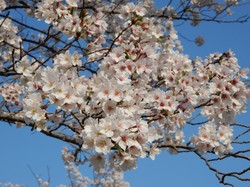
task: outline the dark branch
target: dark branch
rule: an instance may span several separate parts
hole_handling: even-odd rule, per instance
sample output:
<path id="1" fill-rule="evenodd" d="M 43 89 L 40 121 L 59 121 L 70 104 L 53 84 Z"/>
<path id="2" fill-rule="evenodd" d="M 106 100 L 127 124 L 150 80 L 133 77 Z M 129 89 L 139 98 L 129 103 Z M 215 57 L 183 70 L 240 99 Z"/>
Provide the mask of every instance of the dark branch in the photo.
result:
<path id="1" fill-rule="evenodd" d="M 40 132 L 50 137 L 58 139 L 62 141 L 66 142 L 79 146 L 81 146 L 83 142 L 79 139 L 71 137 L 65 134 L 52 131 L 46 129 L 42 129 Z M 0 120 L 5 122 L 12 123 L 14 124 L 18 122 L 21 123 L 25 124 L 27 126 L 31 127 L 32 129 L 35 128 L 35 124 L 33 123 L 27 124 L 24 119 L 25 118 L 17 117 L 13 114 L 0 114 Z"/>

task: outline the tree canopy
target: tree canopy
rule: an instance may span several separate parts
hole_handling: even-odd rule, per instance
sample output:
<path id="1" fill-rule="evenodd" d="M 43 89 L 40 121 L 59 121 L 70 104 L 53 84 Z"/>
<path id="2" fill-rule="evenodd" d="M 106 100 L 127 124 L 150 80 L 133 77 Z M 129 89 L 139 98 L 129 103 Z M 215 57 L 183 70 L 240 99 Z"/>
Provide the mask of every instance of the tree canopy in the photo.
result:
<path id="1" fill-rule="evenodd" d="M 240 67 L 233 50 L 211 53 L 203 60 L 200 56 L 192 60 L 184 51 L 176 28 L 186 23 L 196 27 L 202 22 L 231 23 L 245 23 L 250 19 L 249 15 L 233 16 L 234 7 L 248 6 L 249 2 L 241 0 L 194 0 L 166 1 L 164 8 L 157 8 L 151 0 L 132 1 L 124 0 L 20 0 L 0 1 L 0 117 L 1 125 L 9 124 L 21 128 L 29 128 L 51 138 L 58 139 L 70 145 L 62 150 L 62 157 L 69 172 L 72 186 L 129 186 L 128 182 L 123 181 L 123 172 L 136 168 L 138 158 L 149 157 L 154 160 L 156 155 L 164 151 L 174 154 L 190 152 L 198 156 L 216 176 L 221 184 L 235 186 L 228 178 L 233 178 L 243 182 L 249 182 L 249 142 L 250 125 L 237 123 L 237 115 L 246 112 L 247 103 L 250 97 L 249 81 L 248 77 L 249 69 Z M 213 164 L 231 159 L 240 159 L 247 164 L 239 171 L 222 171 Z M 95 172 L 94 179 L 82 176 L 77 166 L 90 164 Z M 204 39 L 198 35 L 194 41 L 198 46 L 202 46 Z M 186 135 L 186 129 L 196 128 L 192 135 Z M 39 181 L 40 186 L 49 186 L 49 181 Z"/>

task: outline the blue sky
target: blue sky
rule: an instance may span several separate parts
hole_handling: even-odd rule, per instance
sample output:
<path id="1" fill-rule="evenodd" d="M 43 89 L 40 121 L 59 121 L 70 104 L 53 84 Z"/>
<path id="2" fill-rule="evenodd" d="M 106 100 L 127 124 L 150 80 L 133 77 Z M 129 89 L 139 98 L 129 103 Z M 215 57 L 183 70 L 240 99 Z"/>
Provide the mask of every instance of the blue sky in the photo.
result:
<path id="1" fill-rule="evenodd" d="M 17 129 L 6 124 L 0 123 L 0 182 L 10 182 L 21 184 L 26 184 L 31 187 L 37 186 L 36 181 L 28 167 L 30 166 L 34 172 L 44 179 L 48 178 L 47 166 L 49 168 L 52 187 L 62 184 L 69 184 L 69 180 L 65 177 L 66 173 L 61 157 L 61 151 L 64 145 L 68 145 L 61 142 L 41 135 L 37 132 L 32 131 L 28 128 Z M 202 161 L 192 154 L 169 155 L 166 151 L 162 154 L 156 157 L 156 160 L 144 159 L 139 160 L 137 170 L 131 171 L 126 174 L 126 180 L 130 182 L 132 187 L 164 187 L 168 186 L 172 187 L 201 187 L 223 187 L 218 182 L 214 174 L 208 170 Z M 192 58 L 199 56 L 204 57 L 214 52 L 223 52 L 231 49 L 235 52 L 241 67 L 250 67 L 249 57 L 250 51 L 250 22 L 242 24 L 226 24 L 210 23 L 206 22 L 197 27 L 190 27 L 187 24 L 176 28 L 181 34 L 189 38 L 194 38 L 200 35 L 204 36 L 205 40 L 205 44 L 201 47 L 197 47 L 192 43 L 180 38 L 184 47 L 184 53 L 188 54 Z M 238 115 L 238 121 L 242 123 L 249 123 L 250 119 L 247 114 Z M 248 8 L 242 6 L 236 10 L 241 14 L 245 14 L 249 13 L 249 5 Z M 225 167 L 236 167 L 235 163 L 227 163 Z M 237 184 L 236 186 L 245 187 L 250 185 L 246 183 Z M 162 5 L 163 1 L 157 0 L 158 7 Z M 89 170 L 85 172 L 89 175 Z"/>

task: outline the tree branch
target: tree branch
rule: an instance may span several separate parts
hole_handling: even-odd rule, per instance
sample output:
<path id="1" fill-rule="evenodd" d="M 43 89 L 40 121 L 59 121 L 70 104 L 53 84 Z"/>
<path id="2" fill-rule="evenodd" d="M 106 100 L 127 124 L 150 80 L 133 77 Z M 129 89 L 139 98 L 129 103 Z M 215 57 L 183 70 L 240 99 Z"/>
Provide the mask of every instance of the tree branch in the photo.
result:
<path id="1" fill-rule="evenodd" d="M 40 132 L 43 134 L 45 134 L 47 136 L 58 139 L 62 141 L 70 143 L 76 145 L 80 147 L 82 144 L 83 143 L 82 140 L 72 137 L 69 136 L 69 135 L 52 131 L 46 129 L 42 129 Z M 13 123 L 13 124 L 17 122 L 25 124 L 27 126 L 34 128 L 35 126 L 35 124 L 33 123 L 27 124 L 24 119 L 24 118 L 14 116 L 16 115 L 12 113 L 13 114 L 0 114 L 0 121 L 8 122 L 9 123 Z"/>

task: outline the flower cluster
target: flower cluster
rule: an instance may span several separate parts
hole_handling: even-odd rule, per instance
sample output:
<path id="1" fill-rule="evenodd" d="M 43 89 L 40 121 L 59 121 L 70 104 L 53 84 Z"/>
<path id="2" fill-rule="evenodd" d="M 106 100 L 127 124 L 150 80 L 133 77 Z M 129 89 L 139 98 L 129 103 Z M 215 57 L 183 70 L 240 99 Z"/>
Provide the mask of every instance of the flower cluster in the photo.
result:
<path id="1" fill-rule="evenodd" d="M 12 54 L 14 51 L 14 56 L 16 56 L 20 55 L 18 50 L 15 50 L 15 49 L 20 47 L 20 44 L 22 41 L 21 37 L 17 35 L 18 31 L 18 27 L 14 25 L 13 24 L 11 20 L 11 19 L 8 18 L 4 19 L 0 18 L 0 43 L 5 43 L 8 45 L 3 45 L 0 50 L 2 59 L 5 61 L 3 62 L 7 61 L 12 60 L 13 54 Z"/>
<path id="2" fill-rule="evenodd" d="M 204 107 L 201 112 L 203 115 L 214 121 L 218 124 L 230 124 L 235 122 L 235 115 L 244 112 L 249 98 L 249 90 L 240 79 L 247 78 L 248 69 L 244 69 L 240 70 L 237 60 L 232 52 L 228 51 L 227 53 L 221 54 L 216 54 L 212 55 L 206 60 L 205 64 L 205 68 L 206 72 L 200 72 L 201 76 L 209 75 L 208 79 L 209 83 L 207 89 L 208 93 L 210 96 L 210 101 L 212 105 Z"/>
<path id="3" fill-rule="evenodd" d="M 93 7 L 97 4 L 89 2 L 71 1 L 69 0 L 65 3 L 61 0 L 58 1 L 44 0 L 37 4 L 37 8 L 35 13 L 35 17 L 39 20 L 45 19 L 45 23 L 52 23 L 54 27 L 55 27 L 62 32 L 70 37 L 76 37 L 74 36 L 81 37 L 87 39 L 86 37 L 90 38 L 94 41 L 96 40 L 100 40 L 101 35 L 105 32 L 108 26 L 104 18 L 105 18 L 102 12 L 102 3 L 100 3 L 100 9 L 95 11 L 90 8 L 84 8 L 87 7 Z"/>
<path id="4" fill-rule="evenodd" d="M 208 123 L 203 126 L 199 128 L 199 136 L 195 136 L 192 138 L 192 142 L 197 148 L 200 152 L 205 153 L 214 150 L 218 155 L 222 155 L 231 151 L 232 149 L 231 143 L 231 139 L 233 135 L 232 130 L 233 132 L 232 127 L 224 125 L 219 126 L 216 130 L 216 125 L 212 123 Z"/>
<path id="5" fill-rule="evenodd" d="M 205 6 L 214 6 L 220 3 L 213 1 L 215 0 L 191 0 L 191 3 L 196 6 L 200 7 Z M 224 3 L 228 6 L 230 6 L 237 5 L 239 1 L 237 0 L 224 0 Z"/>
<path id="6" fill-rule="evenodd" d="M 90 185 L 95 186 L 102 185 L 100 186 L 107 187 L 111 186 L 118 187 L 130 187 L 129 183 L 124 181 L 123 179 L 124 179 L 123 171 L 117 168 L 110 168 L 108 163 L 104 160 L 102 155 L 98 154 L 98 155 L 91 156 L 91 158 L 86 161 L 90 161 L 94 168 L 98 167 L 99 169 L 95 171 L 95 175 L 93 180 L 89 178 L 84 176 L 79 172 L 78 168 L 74 162 L 75 157 L 65 146 L 62 151 L 62 157 L 65 163 L 65 166 L 69 173 L 69 176 L 72 183 L 73 181 L 76 186 L 81 186 L 86 187 Z M 100 163 L 106 167 L 104 170 L 104 167 L 99 168 Z M 61 187 L 65 187 L 67 186 L 61 185 L 59 186 Z"/>
<path id="7" fill-rule="evenodd" d="M 214 11 L 217 14 L 221 14 L 225 11 L 228 15 L 232 15 L 233 13 L 234 12 L 230 9 L 234 6 L 238 5 L 239 1 L 240 0 L 224 0 L 224 3 L 223 1 L 207 0 L 191 0 L 190 2 L 194 7 L 195 8 L 190 8 L 190 10 L 189 10 L 192 15 L 193 18 L 191 24 L 193 26 L 197 26 L 200 22 L 202 20 L 201 16 L 202 14 L 200 10 L 198 9 L 202 9 L 204 7 L 209 7 L 209 9 Z"/>
<path id="8" fill-rule="evenodd" d="M 26 185 L 15 184 L 8 182 L 10 183 L 1 183 L 0 181 L 0 185 L 3 187 L 25 187 Z"/>
<path id="9" fill-rule="evenodd" d="M 0 11 L 4 10 L 6 7 L 7 6 L 5 1 L 4 0 L 0 2 Z"/>
<path id="10" fill-rule="evenodd" d="M 21 105 L 19 104 L 20 100 L 20 94 L 23 93 L 23 87 L 17 84 L 6 84 L 2 87 L 0 87 L 0 93 L 5 100 L 6 101 L 10 103 L 15 105 L 16 106 Z"/>
<path id="11" fill-rule="evenodd" d="M 0 11 L 2 11 L 8 6 L 13 6 L 18 4 L 19 3 L 18 0 L 7 0 L 9 1 L 5 0 L 1 0 L 0 5 Z"/>
<path id="12" fill-rule="evenodd" d="M 104 119 L 101 119 L 98 124 L 98 121 L 90 118 L 86 120 L 86 125 L 81 135 L 85 143 L 83 145 L 83 150 L 92 150 L 106 155 L 111 152 L 112 149 L 118 149 L 120 153 L 127 155 L 125 159 L 125 157 L 122 158 L 125 160 L 136 158 L 139 156 L 141 157 L 145 157 L 146 153 L 149 149 L 148 144 L 150 144 L 155 140 L 159 139 L 161 136 L 157 134 L 156 128 L 154 126 L 148 127 L 146 122 L 138 118 L 137 120 L 133 119 L 118 117 L 119 112 L 116 118 L 110 116 Z M 151 150 L 149 154 L 155 154 Z M 123 159 L 119 161 L 124 162 Z M 122 113 L 119 114 L 122 115 Z"/>

